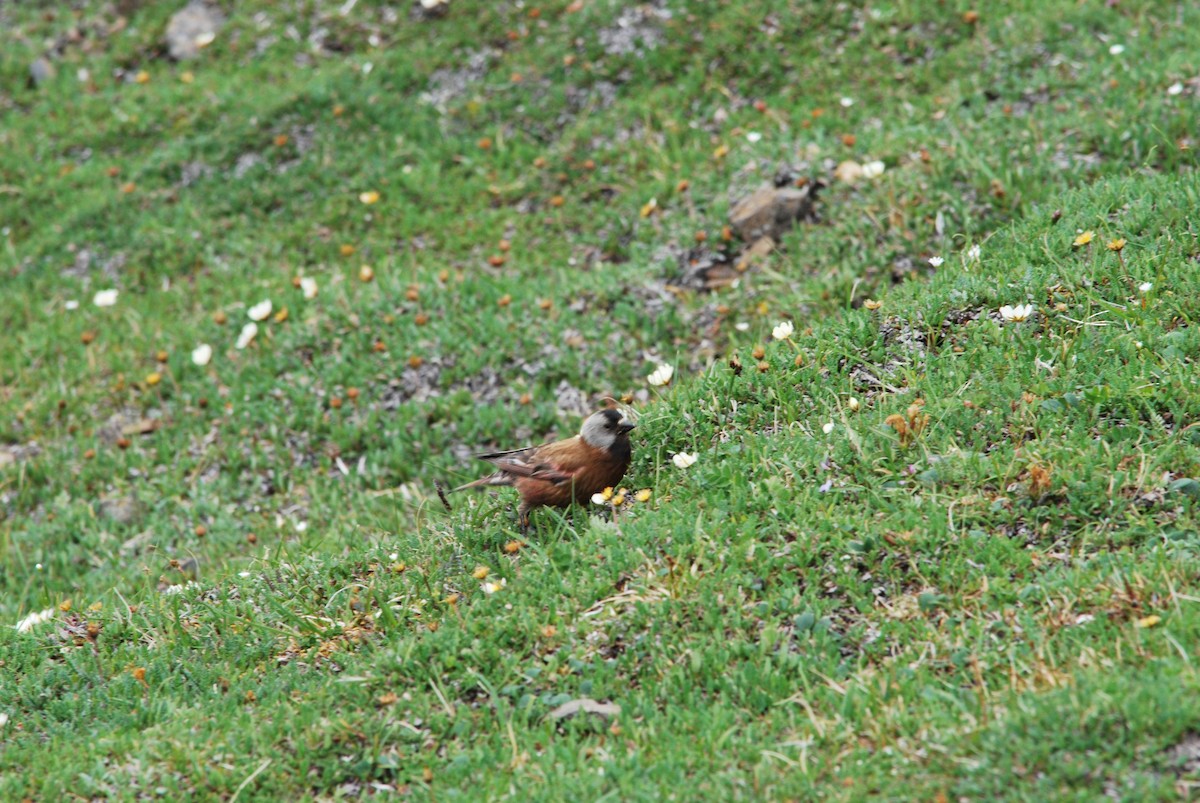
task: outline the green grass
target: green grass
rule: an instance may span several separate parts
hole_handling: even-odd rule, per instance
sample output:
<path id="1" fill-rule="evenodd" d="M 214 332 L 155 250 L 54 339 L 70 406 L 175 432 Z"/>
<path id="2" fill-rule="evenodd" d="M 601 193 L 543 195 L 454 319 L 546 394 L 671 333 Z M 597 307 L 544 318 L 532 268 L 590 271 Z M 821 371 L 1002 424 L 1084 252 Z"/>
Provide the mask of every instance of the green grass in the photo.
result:
<path id="1" fill-rule="evenodd" d="M 539 8 L 455 0 L 442 20 L 361 0 L 358 4 L 242 2 L 200 61 L 175 66 L 160 55 L 169 5 L 126 3 L 122 27 L 110 5 L 84 1 L 76 11 L 0 6 L 0 623 L 0 798 L 327 799 L 396 793 L 424 798 L 645 799 L 1189 799 L 1200 786 L 1200 689 L 1193 660 L 1200 633 L 1200 429 L 1195 143 L 1200 13 L 1186 5 L 1005 2 L 966 22 L 967 5 L 912 0 L 862 8 L 818 2 L 540 4 Z M 605 395 L 627 398 L 641 417 L 627 487 L 652 494 L 617 511 L 540 512 L 529 535 L 517 533 L 512 495 L 455 496 L 447 514 L 431 490 L 478 475 L 471 453 L 565 435 Z M 719 252 L 730 202 L 787 166 L 824 183 L 817 222 L 798 225 L 771 256 L 720 293 L 672 292 L 681 256 L 698 243 Z M 287 319 L 265 321 L 247 350 L 233 348 L 250 306 L 268 297 Z M 582 696 L 620 705 L 616 717 L 549 718 L 554 707 Z M 844 160 L 885 162 L 883 176 L 847 185 L 833 171 Z M 54 44 L 55 79 L 26 87 L 29 63 Z M 645 376 L 661 361 L 677 368 L 670 388 L 649 388 Z M 54 618 L 21 634 L 9 625 L 48 608 Z M 1030 321 L 1002 321 L 999 306 L 1030 303 Z M 105 288 L 121 290 L 112 308 L 90 303 Z M 292 285 L 298 275 L 318 281 L 312 300 Z M 205 368 L 190 359 L 201 342 L 216 352 Z M 791 340 L 771 340 L 780 320 L 796 322 Z M 671 463 L 681 450 L 699 456 L 687 470 Z"/>

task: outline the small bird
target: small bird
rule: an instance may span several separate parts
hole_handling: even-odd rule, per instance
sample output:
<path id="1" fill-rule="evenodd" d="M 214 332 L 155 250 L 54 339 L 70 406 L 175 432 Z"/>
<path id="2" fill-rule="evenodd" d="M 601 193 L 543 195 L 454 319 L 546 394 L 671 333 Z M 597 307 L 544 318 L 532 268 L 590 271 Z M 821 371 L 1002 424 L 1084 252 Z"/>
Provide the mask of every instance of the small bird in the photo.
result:
<path id="1" fill-rule="evenodd" d="M 619 484 L 630 464 L 632 452 L 629 433 L 636 426 L 618 410 L 609 408 L 594 413 L 585 420 L 578 436 L 537 446 L 478 455 L 479 459 L 490 462 L 499 469 L 493 474 L 455 488 L 450 492 L 479 487 L 507 486 L 517 488 L 521 498 L 518 513 L 522 528 L 528 527 L 530 510 L 541 506 L 566 507 L 573 502 L 586 503 L 594 494 Z"/>

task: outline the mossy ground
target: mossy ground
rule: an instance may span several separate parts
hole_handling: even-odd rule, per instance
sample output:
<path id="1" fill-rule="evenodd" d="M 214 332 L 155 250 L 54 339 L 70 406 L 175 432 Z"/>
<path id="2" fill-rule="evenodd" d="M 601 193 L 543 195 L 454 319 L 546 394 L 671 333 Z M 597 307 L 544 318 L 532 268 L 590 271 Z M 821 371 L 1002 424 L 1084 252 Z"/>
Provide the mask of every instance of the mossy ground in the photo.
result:
<path id="1" fill-rule="evenodd" d="M 387 796 L 547 799 L 1188 799 L 1200 782 L 1200 698 L 1197 680 L 1200 457 L 1195 146 L 1200 12 L 1184 3 L 1005 2 L 978 8 L 926 0 L 867 5 L 818 2 L 493 3 L 456 1 L 436 20 L 385 3 L 245 2 L 195 63 L 165 60 L 161 38 L 172 4 L 0 6 L 0 561 L 0 616 L 7 625 L 47 608 L 54 618 L 23 633 L 0 628 L 0 797 L 282 799 Z M 458 497 L 447 514 L 432 487 L 476 476 L 470 453 L 568 434 L 603 395 L 629 397 L 642 418 L 627 486 L 652 495 L 617 511 L 542 512 L 529 535 L 517 534 L 510 495 Z M 671 290 L 690 249 L 737 253 L 722 233 L 731 201 L 784 168 L 825 183 L 816 220 L 795 227 L 771 256 L 718 293 Z M 620 705 L 617 717 L 548 718 L 555 706 L 583 696 Z M 274 303 L 248 349 L 233 347 L 252 304 Z M 835 167 L 882 159 L 882 176 L 846 183 Z M 58 75 L 28 88 L 28 64 L 49 51 Z M 651 390 L 644 377 L 661 361 L 677 368 L 672 386 Z M 1029 321 L 1004 321 L 1000 305 L 1032 304 Z M 93 306 L 94 293 L 118 288 L 115 306 Z M 190 356 L 202 342 L 215 350 L 207 367 Z M 790 340 L 770 338 L 781 320 L 795 321 Z M 318 282 L 313 299 L 293 285 L 299 275 Z M 699 456 L 687 470 L 670 461 L 681 450 Z"/>

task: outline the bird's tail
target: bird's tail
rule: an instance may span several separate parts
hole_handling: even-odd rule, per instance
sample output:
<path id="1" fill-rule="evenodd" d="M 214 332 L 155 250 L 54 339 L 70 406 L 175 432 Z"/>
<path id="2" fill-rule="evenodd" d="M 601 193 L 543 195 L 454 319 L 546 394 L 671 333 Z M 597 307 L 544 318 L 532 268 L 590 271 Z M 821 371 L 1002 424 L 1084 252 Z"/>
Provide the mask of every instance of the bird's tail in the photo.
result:
<path id="1" fill-rule="evenodd" d="M 512 485 L 512 479 L 501 472 L 498 472 L 476 480 L 447 490 L 440 482 L 435 482 L 435 488 L 440 499 L 447 510 L 451 509 L 446 495 L 467 489 L 500 486 L 508 486 Z"/>
<path id="2" fill-rule="evenodd" d="M 499 486 L 507 486 L 512 484 L 511 479 L 498 473 L 475 480 L 448 490 L 447 493 L 452 493 L 473 488 L 477 488 Z"/>

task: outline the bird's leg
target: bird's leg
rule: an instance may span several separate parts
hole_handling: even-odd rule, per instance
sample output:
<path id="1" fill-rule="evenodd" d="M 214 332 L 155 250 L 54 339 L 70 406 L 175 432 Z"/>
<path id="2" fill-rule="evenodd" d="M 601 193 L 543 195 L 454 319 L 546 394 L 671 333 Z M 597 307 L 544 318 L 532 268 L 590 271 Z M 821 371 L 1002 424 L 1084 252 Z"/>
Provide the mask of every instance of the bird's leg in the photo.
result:
<path id="1" fill-rule="evenodd" d="M 520 527 L 522 534 L 527 534 L 530 528 L 530 509 L 523 501 L 518 508 L 518 515 Z"/>

